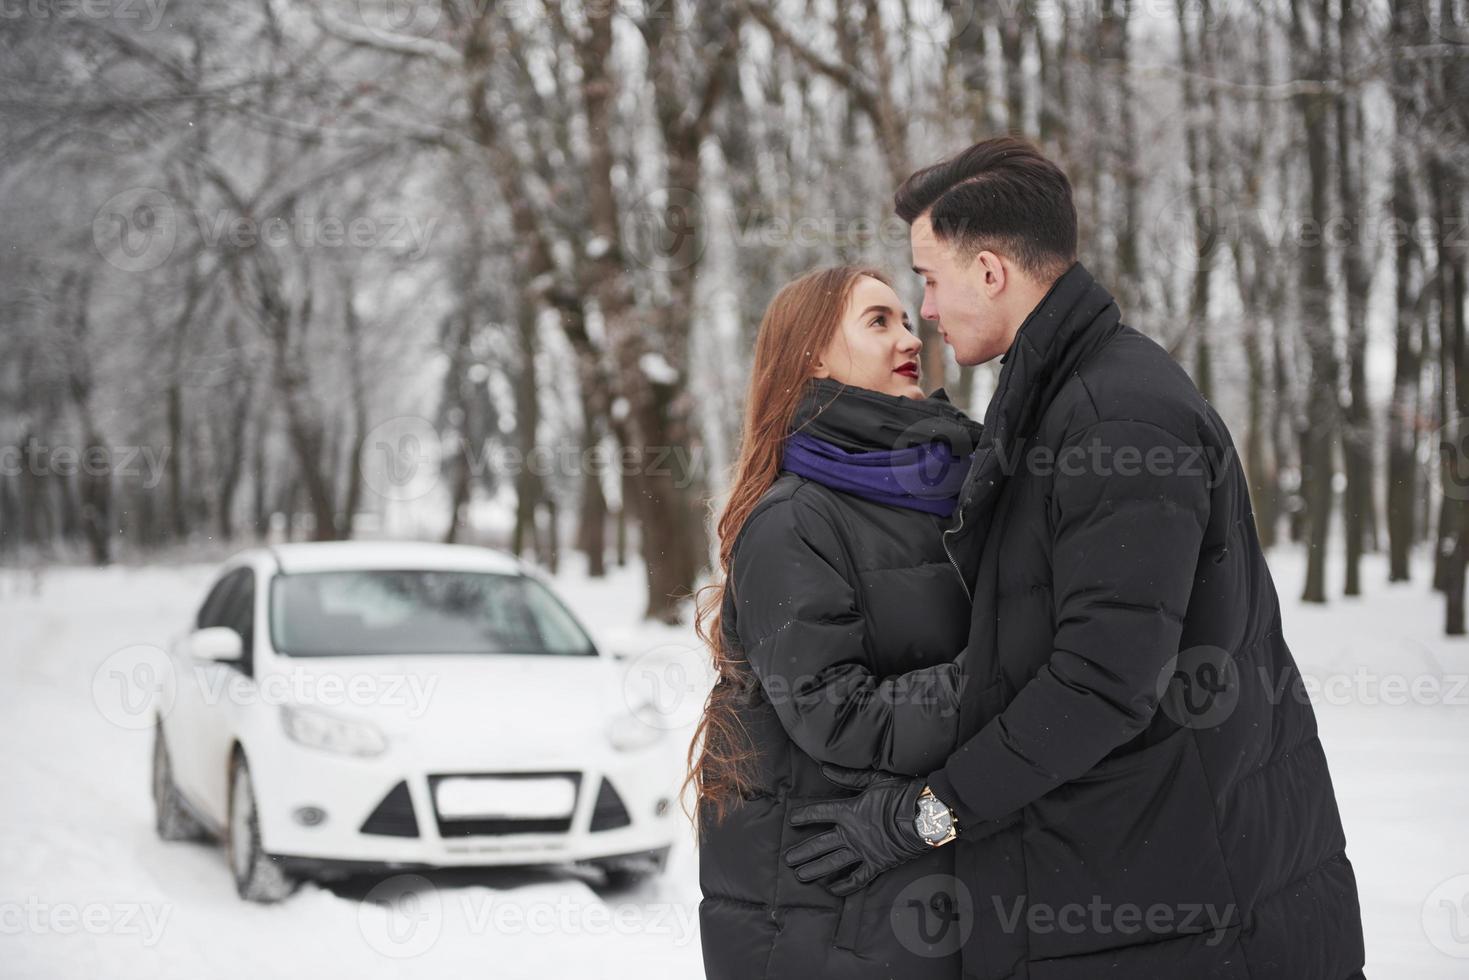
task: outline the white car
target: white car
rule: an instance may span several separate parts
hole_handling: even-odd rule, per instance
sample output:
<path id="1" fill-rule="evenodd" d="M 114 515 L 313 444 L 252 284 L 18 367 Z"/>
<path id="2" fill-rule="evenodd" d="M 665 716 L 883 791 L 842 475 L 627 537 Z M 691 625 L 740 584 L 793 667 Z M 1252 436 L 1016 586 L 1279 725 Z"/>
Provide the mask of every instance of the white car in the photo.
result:
<path id="1" fill-rule="evenodd" d="M 240 896 L 256 902 L 282 899 L 300 878 L 455 866 L 591 864 L 619 883 L 661 872 L 680 824 L 675 795 L 680 751 L 649 705 L 628 705 L 612 656 L 599 650 L 569 611 L 530 569 L 506 554 L 476 547 L 411 543 L 333 542 L 288 544 L 245 551 L 228 561 L 191 625 L 169 650 L 174 688 L 159 710 L 151 778 L 158 834 L 166 840 L 222 839 Z"/>

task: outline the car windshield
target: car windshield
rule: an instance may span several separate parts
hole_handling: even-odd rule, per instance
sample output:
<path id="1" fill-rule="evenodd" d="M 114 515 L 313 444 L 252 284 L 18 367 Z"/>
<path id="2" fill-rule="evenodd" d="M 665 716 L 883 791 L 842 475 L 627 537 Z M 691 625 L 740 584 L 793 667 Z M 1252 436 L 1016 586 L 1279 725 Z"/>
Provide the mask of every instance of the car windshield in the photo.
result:
<path id="1" fill-rule="evenodd" d="M 560 601 L 535 579 L 517 575 L 433 570 L 366 570 L 281 574 L 272 579 L 270 622 L 273 647 L 282 654 L 300 657 L 364 655 L 461 654 L 595 655 L 593 643 Z"/>

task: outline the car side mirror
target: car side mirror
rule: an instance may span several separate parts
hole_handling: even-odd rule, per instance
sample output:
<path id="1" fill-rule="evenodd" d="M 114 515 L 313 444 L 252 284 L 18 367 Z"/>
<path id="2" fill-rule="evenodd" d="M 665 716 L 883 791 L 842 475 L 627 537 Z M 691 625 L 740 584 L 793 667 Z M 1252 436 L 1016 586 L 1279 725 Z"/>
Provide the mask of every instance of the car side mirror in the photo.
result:
<path id="1" fill-rule="evenodd" d="M 190 635 L 188 647 L 191 655 L 196 661 L 207 663 L 219 663 L 236 664 L 241 661 L 243 654 L 243 642 L 238 632 L 228 627 L 210 627 L 195 631 Z"/>

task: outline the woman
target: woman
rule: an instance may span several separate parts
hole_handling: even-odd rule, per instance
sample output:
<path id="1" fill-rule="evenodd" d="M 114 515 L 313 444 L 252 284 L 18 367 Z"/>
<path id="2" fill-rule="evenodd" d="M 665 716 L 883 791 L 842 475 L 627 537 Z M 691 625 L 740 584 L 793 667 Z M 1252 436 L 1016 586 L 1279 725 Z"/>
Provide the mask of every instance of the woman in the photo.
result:
<path id="1" fill-rule="evenodd" d="M 702 944 L 708 978 L 958 978 L 959 916 L 950 847 L 938 847 L 844 899 L 830 896 L 819 881 L 799 882 L 781 854 L 806 833 L 787 824 L 787 810 L 807 801 L 850 795 L 823 775 L 822 764 L 921 775 L 940 767 L 956 743 L 961 666 L 955 662 L 970 622 L 967 588 L 942 541 L 980 429 L 941 395 L 926 399 L 918 383 L 921 342 L 910 330 L 899 299 L 880 272 L 840 266 L 811 272 L 780 289 L 760 324 L 734 487 L 718 524 L 723 585 L 711 586 L 700 607 L 699 634 L 710 645 L 718 677 L 691 747 L 689 780 L 696 789 L 700 842 Z"/>

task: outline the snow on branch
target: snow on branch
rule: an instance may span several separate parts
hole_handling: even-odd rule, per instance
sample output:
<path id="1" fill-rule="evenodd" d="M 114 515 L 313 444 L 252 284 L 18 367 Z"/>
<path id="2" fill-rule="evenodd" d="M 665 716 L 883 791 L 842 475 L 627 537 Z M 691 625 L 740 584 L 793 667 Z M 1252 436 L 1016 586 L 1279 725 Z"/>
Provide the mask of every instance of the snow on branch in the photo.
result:
<path id="1" fill-rule="evenodd" d="M 430 58 L 448 66 L 457 68 L 463 65 L 463 57 L 460 51 L 445 43 L 429 38 L 394 33 L 352 24 L 323 11 L 316 11 L 316 22 L 323 31 L 341 40 L 360 46 L 407 56 Z"/>

